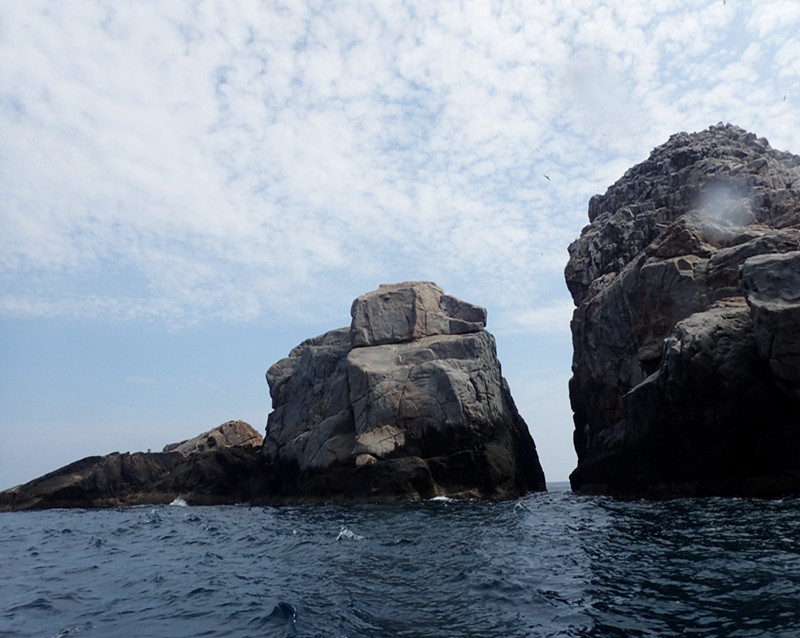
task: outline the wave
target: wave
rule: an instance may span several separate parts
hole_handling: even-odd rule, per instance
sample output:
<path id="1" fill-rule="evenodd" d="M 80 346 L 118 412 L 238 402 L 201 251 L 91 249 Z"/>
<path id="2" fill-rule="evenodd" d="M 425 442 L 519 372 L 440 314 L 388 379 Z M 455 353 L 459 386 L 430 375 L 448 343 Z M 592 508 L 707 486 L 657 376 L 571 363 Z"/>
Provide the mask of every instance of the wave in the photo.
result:
<path id="1" fill-rule="evenodd" d="M 268 615 L 253 619 L 249 624 L 252 626 L 256 626 L 263 632 L 268 632 L 264 635 L 274 636 L 276 638 L 290 638 L 298 635 L 296 624 L 297 618 L 297 611 L 295 607 L 287 602 L 280 601 L 272 610 Z"/>
<path id="2" fill-rule="evenodd" d="M 54 634 L 53 638 L 66 638 L 67 636 L 71 636 L 87 632 L 94 628 L 94 625 L 90 622 L 85 622 L 84 624 L 67 627 Z"/>
<path id="3" fill-rule="evenodd" d="M 336 539 L 337 541 L 342 540 L 352 540 L 359 541 L 364 539 L 364 536 L 355 533 L 346 527 L 347 526 L 342 525 L 339 533 Z"/>

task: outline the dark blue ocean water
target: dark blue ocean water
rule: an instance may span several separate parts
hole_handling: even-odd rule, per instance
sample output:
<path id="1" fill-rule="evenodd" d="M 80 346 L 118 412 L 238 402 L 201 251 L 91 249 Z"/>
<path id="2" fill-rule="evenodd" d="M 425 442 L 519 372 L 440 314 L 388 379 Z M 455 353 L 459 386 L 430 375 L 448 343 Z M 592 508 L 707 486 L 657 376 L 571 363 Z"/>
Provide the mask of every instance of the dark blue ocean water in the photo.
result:
<path id="1" fill-rule="evenodd" d="M 513 502 L 491 503 L 424 502 L 381 506 L 316 506 L 275 508 L 158 506 L 107 510 L 64 510 L 0 514 L 0 636 L 322 636 L 326 637 L 385 636 L 800 636 L 800 499 L 774 501 L 721 499 L 632 502 L 574 495 L 562 488 Z"/>

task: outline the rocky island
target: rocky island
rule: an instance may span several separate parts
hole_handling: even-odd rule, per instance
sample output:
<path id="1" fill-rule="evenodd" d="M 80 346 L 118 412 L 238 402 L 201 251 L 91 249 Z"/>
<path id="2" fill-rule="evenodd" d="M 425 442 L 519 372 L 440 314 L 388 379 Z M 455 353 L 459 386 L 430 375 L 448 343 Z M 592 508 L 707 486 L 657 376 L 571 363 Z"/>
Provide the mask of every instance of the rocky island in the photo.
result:
<path id="1" fill-rule="evenodd" d="M 576 307 L 572 323 L 574 358 L 570 390 L 578 465 L 570 478 L 574 491 L 632 497 L 660 497 L 706 495 L 767 495 L 800 494 L 800 157 L 772 149 L 765 140 L 734 126 L 719 124 L 696 134 L 677 133 L 589 204 L 589 224 L 570 248 L 565 277 Z"/>
<path id="2" fill-rule="evenodd" d="M 265 438 L 244 422 L 231 421 L 195 438 L 166 446 L 162 452 L 116 453 L 85 458 L 32 481 L 0 493 L 0 511 L 62 507 L 92 507 L 168 503 L 179 497 L 190 504 L 360 502 L 384 502 L 445 496 L 457 498 L 506 499 L 546 488 L 532 436 L 515 406 L 497 359 L 494 338 L 485 330 L 486 310 L 447 295 L 433 283 L 414 282 L 385 286 L 354 300 L 351 325 L 303 342 L 266 373 L 273 404 Z"/>

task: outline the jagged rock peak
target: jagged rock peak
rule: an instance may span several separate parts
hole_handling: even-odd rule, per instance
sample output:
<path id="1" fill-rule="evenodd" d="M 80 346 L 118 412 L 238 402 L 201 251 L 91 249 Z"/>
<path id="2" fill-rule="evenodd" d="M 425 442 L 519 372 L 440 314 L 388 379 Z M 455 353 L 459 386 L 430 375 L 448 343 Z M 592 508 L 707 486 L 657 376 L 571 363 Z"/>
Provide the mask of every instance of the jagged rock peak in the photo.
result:
<path id="1" fill-rule="evenodd" d="M 696 251 L 706 252 L 729 245 L 737 239 L 737 228 L 759 223 L 777 229 L 795 226 L 797 193 L 800 188 L 800 157 L 772 149 L 766 140 L 733 125 L 721 123 L 696 133 L 673 134 L 666 143 L 654 149 L 646 160 L 630 169 L 602 195 L 595 195 L 589 202 L 589 225 L 569 248 L 570 262 L 566 271 L 567 284 L 577 304 L 588 294 L 590 285 L 600 277 L 616 275 L 658 237 L 662 237 L 668 251 L 671 243 L 688 240 L 696 244 Z M 678 238 L 664 236 L 664 231 L 685 215 L 687 220 L 671 230 Z"/>

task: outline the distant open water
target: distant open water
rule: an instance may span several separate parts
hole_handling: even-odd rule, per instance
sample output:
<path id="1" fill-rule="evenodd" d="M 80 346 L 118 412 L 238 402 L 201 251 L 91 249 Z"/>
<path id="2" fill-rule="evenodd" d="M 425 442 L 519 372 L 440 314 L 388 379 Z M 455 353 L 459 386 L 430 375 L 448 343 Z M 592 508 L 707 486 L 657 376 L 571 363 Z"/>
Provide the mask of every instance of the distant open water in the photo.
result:
<path id="1" fill-rule="evenodd" d="M 800 499 L 752 500 L 721 499 L 629 502 L 570 494 L 563 485 L 550 492 L 503 503 L 422 502 L 380 506 L 313 506 L 276 508 L 159 506 L 104 510 L 69 510 L 0 514 L 0 637 L 78 636 L 162 637 L 195 636 L 436 636 L 783 636 L 800 637 Z"/>

